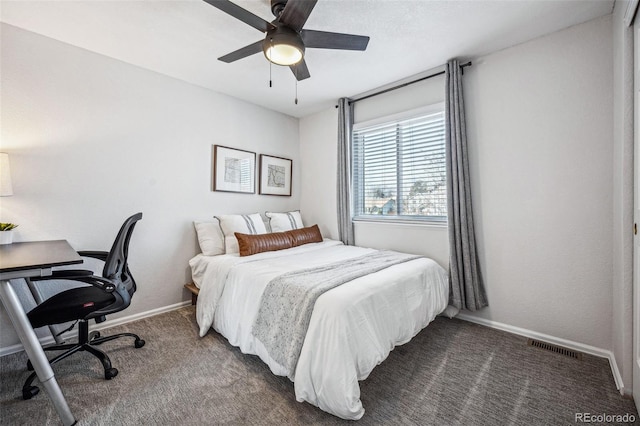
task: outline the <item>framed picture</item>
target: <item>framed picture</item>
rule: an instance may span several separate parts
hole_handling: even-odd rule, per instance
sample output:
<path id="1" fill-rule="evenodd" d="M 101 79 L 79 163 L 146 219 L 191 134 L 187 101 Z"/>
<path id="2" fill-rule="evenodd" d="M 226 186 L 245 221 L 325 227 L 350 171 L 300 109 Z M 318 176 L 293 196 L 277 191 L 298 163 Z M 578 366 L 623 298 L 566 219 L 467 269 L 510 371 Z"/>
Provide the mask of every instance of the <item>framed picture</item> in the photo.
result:
<path id="1" fill-rule="evenodd" d="M 260 154 L 260 165 L 259 194 L 272 195 L 291 196 L 292 164 L 292 160 L 289 159 Z"/>
<path id="2" fill-rule="evenodd" d="M 213 154 L 213 191 L 220 191 L 246 193 L 255 193 L 255 181 L 256 153 L 218 145 L 214 145 Z"/>

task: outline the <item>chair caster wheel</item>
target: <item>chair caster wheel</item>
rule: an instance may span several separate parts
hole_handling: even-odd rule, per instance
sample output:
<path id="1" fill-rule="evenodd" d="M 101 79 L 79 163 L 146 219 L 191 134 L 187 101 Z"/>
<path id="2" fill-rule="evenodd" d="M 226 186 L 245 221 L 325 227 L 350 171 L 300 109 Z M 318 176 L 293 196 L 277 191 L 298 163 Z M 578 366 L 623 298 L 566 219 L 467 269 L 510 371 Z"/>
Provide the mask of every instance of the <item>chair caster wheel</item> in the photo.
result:
<path id="1" fill-rule="evenodd" d="M 33 371 L 34 369 L 32 364 L 30 360 L 28 360 L 27 365 L 27 370 L 29 371 Z"/>
<path id="2" fill-rule="evenodd" d="M 90 339 L 90 341 L 98 338 L 102 336 L 101 335 L 99 331 L 94 331 L 92 332 L 91 333 L 89 341 Z"/>
<path id="3" fill-rule="evenodd" d="M 39 388 L 35 386 L 30 386 L 30 387 L 22 389 L 22 395 L 24 400 L 28 400 L 32 398 L 38 394 L 39 392 Z"/>
<path id="4" fill-rule="evenodd" d="M 118 374 L 118 370 L 115 368 L 111 368 L 106 370 L 105 371 L 105 379 L 108 380 L 109 380 L 117 376 Z"/>
<path id="5" fill-rule="evenodd" d="M 145 344 L 145 340 L 141 339 L 136 339 L 134 343 L 135 348 L 140 348 L 144 346 Z"/>

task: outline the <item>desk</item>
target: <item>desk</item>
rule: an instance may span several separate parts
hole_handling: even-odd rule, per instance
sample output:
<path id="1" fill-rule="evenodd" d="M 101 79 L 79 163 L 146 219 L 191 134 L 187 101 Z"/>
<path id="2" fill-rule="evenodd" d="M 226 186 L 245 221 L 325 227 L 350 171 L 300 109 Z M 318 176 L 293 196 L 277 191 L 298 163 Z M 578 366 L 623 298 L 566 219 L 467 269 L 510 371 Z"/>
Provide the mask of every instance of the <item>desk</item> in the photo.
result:
<path id="1" fill-rule="evenodd" d="M 39 379 L 52 401 L 56 410 L 64 425 L 69 426 L 76 422 L 60 389 L 47 358 L 15 292 L 8 280 L 51 275 L 51 267 L 83 263 L 82 259 L 74 249 L 64 240 L 57 241 L 46 241 L 15 243 L 7 245 L 0 245 L 0 297 Z"/>

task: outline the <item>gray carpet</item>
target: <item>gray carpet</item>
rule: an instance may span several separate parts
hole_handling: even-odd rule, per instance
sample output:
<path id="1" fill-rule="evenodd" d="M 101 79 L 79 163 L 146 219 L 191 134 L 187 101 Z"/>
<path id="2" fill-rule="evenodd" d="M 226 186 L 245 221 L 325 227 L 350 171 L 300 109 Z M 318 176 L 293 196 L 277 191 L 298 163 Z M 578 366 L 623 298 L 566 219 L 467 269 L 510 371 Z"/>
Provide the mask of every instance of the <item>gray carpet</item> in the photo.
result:
<path id="1" fill-rule="evenodd" d="M 527 346 L 525 338 L 462 321 L 438 318 L 409 343 L 397 348 L 361 385 L 361 396 L 366 412 L 357 425 L 401 424 L 438 425 L 536 425 L 575 424 L 575 413 L 638 415 L 632 400 L 624 398 L 617 392 L 607 360 L 589 356 L 579 360 Z M 243 354 L 212 330 L 203 338 L 198 338 L 193 307 L 181 309 L 107 330 L 105 334 L 126 331 L 136 332 L 148 342 L 144 348 L 134 350 L 132 341 L 120 339 L 103 345 L 120 373 L 114 380 L 105 381 L 100 363 L 87 353 L 76 354 L 54 366 L 56 376 L 79 425 L 123 425 L 146 424 L 169 425 L 221 424 L 266 425 L 313 424 L 349 424 L 308 404 L 295 402 L 293 385 L 288 379 L 274 376 L 257 357 Z M 27 375 L 25 353 L 0 357 L 0 423 L 8 425 L 31 425 L 60 424 L 48 397 L 42 392 L 30 401 L 21 400 L 21 386 Z"/>

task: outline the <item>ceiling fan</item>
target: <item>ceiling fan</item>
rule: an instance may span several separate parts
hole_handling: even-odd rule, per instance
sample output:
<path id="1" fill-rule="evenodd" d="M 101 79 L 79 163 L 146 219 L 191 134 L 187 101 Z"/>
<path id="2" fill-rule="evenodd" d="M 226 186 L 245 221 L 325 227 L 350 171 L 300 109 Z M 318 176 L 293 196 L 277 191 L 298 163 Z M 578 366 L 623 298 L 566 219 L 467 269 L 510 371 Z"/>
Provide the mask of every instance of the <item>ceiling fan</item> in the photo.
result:
<path id="1" fill-rule="evenodd" d="M 209 4 L 266 34 L 265 39 L 256 42 L 223 56 L 218 59 L 226 63 L 230 63 L 262 51 L 267 59 L 271 62 L 278 65 L 289 66 L 298 81 L 311 77 L 304 58 L 305 48 L 317 48 L 364 51 L 369 41 L 369 36 L 355 35 L 302 29 L 318 0 L 271 0 L 271 10 L 275 18 L 271 23 L 244 9 L 228 0 L 203 0 Z"/>

